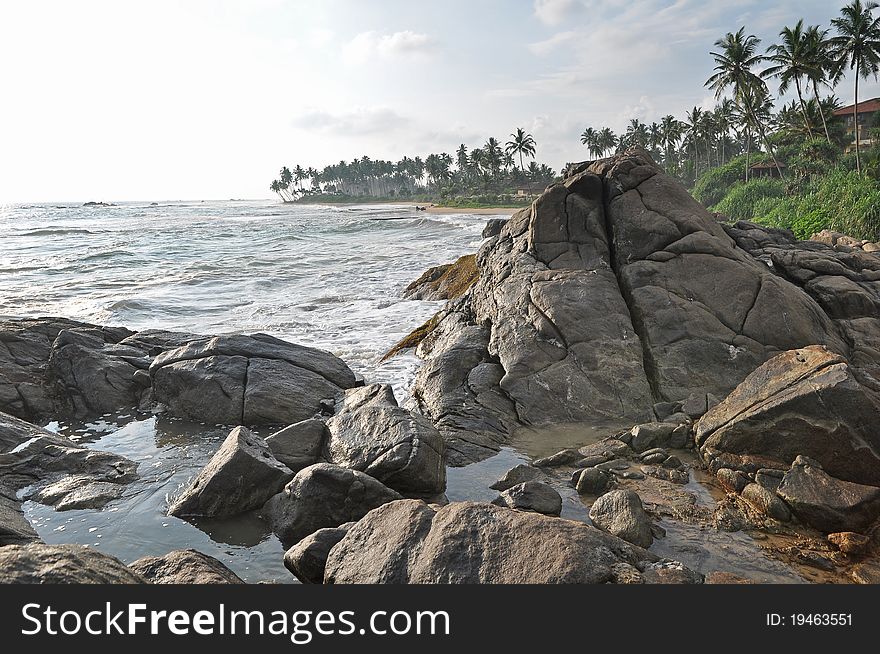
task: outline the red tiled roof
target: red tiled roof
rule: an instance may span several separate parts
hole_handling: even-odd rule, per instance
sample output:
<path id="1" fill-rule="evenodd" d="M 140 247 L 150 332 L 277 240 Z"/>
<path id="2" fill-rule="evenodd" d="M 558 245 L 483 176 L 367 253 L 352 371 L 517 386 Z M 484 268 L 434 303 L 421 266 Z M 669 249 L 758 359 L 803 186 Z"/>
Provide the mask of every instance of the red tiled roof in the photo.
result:
<path id="1" fill-rule="evenodd" d="M 874 98 L 859 102 L 859 113 L 867 113 L 880 111 L 880 98 Z M 855 105 L 849 105 L 834 111 L 834 115 L 851 115 Z"/>

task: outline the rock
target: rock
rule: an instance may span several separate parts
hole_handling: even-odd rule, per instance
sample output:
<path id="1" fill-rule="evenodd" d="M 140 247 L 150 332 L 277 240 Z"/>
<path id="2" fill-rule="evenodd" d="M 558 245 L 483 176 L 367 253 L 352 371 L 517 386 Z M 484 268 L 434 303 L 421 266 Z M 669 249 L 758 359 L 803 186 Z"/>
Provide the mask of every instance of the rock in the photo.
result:
<path id="1" fill-rule="evenodd" d="M 243 584 L 244 582 L 222 562 L 212 557 L 192 549 L 173 550 L 162 557 L 152 556 L 143 557 L 129 564 L 129 568 L 153 584 Z"/>
<path id="2" fill-rule="evenodd" d="M 691 393 L 682 403 L 682 412 L 692 419 L 698 419 L 708 411 L 707 397 L 705 393 Z"/>
<path id="3" fill-rule="evenodd" d="M 33 424 L 4 413 L 0 413 L 0 453 L 10 452 L 24 443 L 34 438 L 45 437 L 56 439 L 61 442 L 62 438 Z"/>
<path id="4" fill-rule="evenodd" d="M 880 488 L 840 480 L 833 477 L 817 466 L 799 457 L 785 475 L 777 491 L 780 497 L 784 500 L 799 519 L 825 533 L 845 531 L 865 531 L 880 515 Z"/>
<path id="5" fill-rule="evenodd" d="M 319 529 L 338 526 L 345 523 L 358 520 L 372 510 L 384 504 L 402 498 L 399 494 L 365 473 L 331 464 L 319 463 L 301 470 L 279 493 L 268 500 L 262 511 L 275 533 L 286 547 L 292 546 Z"/>
<path id="6" fill-rule="evenodd" d="M 612 534 L 641 547 L 649 548 L 653 541 L 650 518 L 644 510 L 641 500 L 637 494 L 630 490 L 613 490 L 599 497 L 590 509 L 589 515 L 592 522 L 597 528 Z"/>
<path id="7" fill-rule="evenodd" d="M 670 456 L 664 451 L 660 452 L 655 452 L 651 454 L 645 455 L 642 456 L 641 461 L 646 464 L 657 464 L 661 463 L 666 460 Z"/>
<path id="8" fill-rule="evenodd" d="M 704 580 L 703 575 L 689 569 L 679 562 L 675 561 L 664 560 L 658 562 L 648 563 L 643 566 L 642 575 L 643 583 L 648 584 L 702 584 Z"/>
<path id="9" fill-rule="evenodd" d="M 633 451 L 627 443 L 616 438 L 610 438 L 592 444 L 581 447 L 576 451 L 583 457 L 602 456 L 606 461 L 621 457 L 626 457 L 632 455 Z M 628 433 L 627 436 L 632 436 Z"/>
<path id="10" fill-rule="evenodd" d="M 641 572 L 635 567 L 627 563 L 618 563 L 611 566 L 612 574 L 612 581 L 616 584 L 641 584 L 645 582 Z"/>
<path id="11" fill-rule="evenodd" d="M 738 584 L 751 584 L 751 581 L 732 573 L 723 571 L 713 571 L 706 575 L 704 583 L 707 584 L 723 584 L 727 585 Z"/>
<path id="12" fill-rule="evenodd" d="M 862 584 L 870 584 L 875 585 L 880 584 L 880 564 L 873 561 L 867 561 L 858 564 L 853 567 L 850 572 L 852 578 L 855 583 Z"/>
<path id="13" fill-rule="evenodd" d="M 654 403 L 653 411 L 656 418 L 661 421 L 670 416 L 681 411 L 681 402 L 663 402 Z"/>
<path id="14" fill-rule="evenodd" d="M 803 454 L 819 461 L 828 473 L 838 478 L 864 484 L 880 484 L 880 433 L 875 426 L 880 419 L 880 403 L 858 382 L 846 360 L 821 346 L 813 346 L 782 353 L 756 369 L 723 401 L 704 416 L 696 426 L 696 441 L 704 458 L 711 460 L 722 453 L 737 457 L 760 456 L 767 467 L 787 469 L 796 456 Z"/>
<path id="15" fill-rule="evenodd" d="M 519 464 L 505 473 L 499 480 L 492 484 L 489 488 L 498 491 L 504 491 L 514 486 L 527 482 L 536 480 L 544 476 L 544 472 L 535 466 L 524 464 Z"/>
<path id="16" fill-rule="evenodd" d="M 145 579 L 127 567 L 117 559 L 85 546 L 77 545 L 47 545 L 40 543 L 23 545 L 10 545 L 0 548 L 0 583 L 7 584 L 137 584 L 146 583 Z"/>
<path id="17" fill-rule="evenodd" d="M 782 522 L 788 522 L 791 518 L 790 512 L 786 504 L 776 495 L 757 483 L 751 483 L 746 485 L 742 492 L 742 496 L 758 510 L 773 518 Z"/>
<path id="18" fill-rule="evenodd" d="M 547 484 L 535 481 L 528 481 L 514 486 L 506 490 L 497 498 L 493 500 L 492 504 L 509 508 L 531 511 L 547 515 L 560 515 L 562 507 L 562 499 L 558 492 Z"/>
<path id="19" fill-rule="evenodd" d="M 200 339 L 158 355 L 149 367 L 155 400 L 164 404 L 174 416 L 211 424 L 275 425 L 290 424 L 311 418 L 321 412 L 321 402 L 355 386 L 357 382 L 353 372 L 340 360 L 328 352 L 289 343 L 261 333 L 250 336 L 236 335 Z"/>
<path id="20" fill-rule="evenodd" d="M 344 537 L 348 530 L 355 523 L 351 522 L 338 527 L 320 529 L 304 538 L 285 552 L 284 563 L 288 570 L 298 578 L 302 583 L 317 584 L 323 583 L 327 559 L 332 548 Z"/>
<path id="21" fill-rule="evenodd" d="M 24 515 L 19 502 L 14 492 L 0 485 L 0 546 L 24 544 L 41 540 Z"/>
<path id="22" fill-rule="evenodd" d="M 761 468 L 755 474 L 755 481 L 764 488 L 770 492 L 775 494 L 784 475 L 785 471 L 776 469 L 766 468 Z"/>
<path id="23" fill-rule="evenodd" d="M 739 494 L 749 482 L 749 477 L 739 470 L 733 470 L 729 468 L 722 468 L 717 471 L 716 476 L 723 486 L 728 490 Z"/>
<path id="24" fill-rule="evenodd" d="M 476 281 L 479 276 L 475 260 L 475 255 L 467 255 L 460 258 L 453 263 L 430 268 L 415 281 L 408 285 L 404 292 L 404 298 L 431 301 L 455 299 L 462 296 Z"/>
<path id="25" fill-rule="evenodd" d="M 501 230 L 509 221 L 509 219 L 504 219 L 494 218 L 488 220 L 481 234 L 482 238 L 491 238 L 500 234 Z"/>
<path id="26" fill-rule="evenodd" d="M 326 422 L 330 436 L 326 443 L 324 458 L 332 463 L 365 473 L 399 492 L 429 496 L 444 492 L 446 483 L 445 443 L 441 435 L 427 419 L 398 406 L 390 386 L 378 384 L 348 391 L 341 410 Z"/>
<path id="27" fill-rule="evenodd" d="M 872 253 L 880 252 L 880 242 L 868 242 L 863 247 L 863 251 Z"/>
<path id="28" fill-rule="evenodd" d="M 319 461 L 324 444 L 329 435 L 326 425 L 321 419 L 308 419 L 289 426 L 269 436 L 265 440 L 266 444 L 276 459 L 290 469 L 294 473 Z"/>
<path id="29" fill-rule="evenodd" d="M 871 541 L 867 536 L 853 532 L 838 532 L 828 534 L 827 540 L 838 548 L 842 552 L 849 555 L 860 555 L 865 551 Z"/>
<path id="30" fill-rule="evenodd" d="M 243 427 L 236 427 L 229 434 L 214 456 L 190 484 L 169 507 L 168 514 L 178 517 L 193 516 L 216 517 L 232 516 L 260 507 L 271 497 L 280 491 L 293 476 L 292 471 L 275 459 L 265 442 Z"/>
<path id="31" fill-rule="evenodd" d="M 58 481 L 45 486 L 35 493 L 30 495 L 28 499 L 47 505 L 54 506 L 57 511 L 63 511 L 77 509 L 98 509 L 103 507 L 111 501 L 118 498 L 123 494 L 125 487 L 119 483 L 96 481 L 86 476 L 78 475 L 64 477 Z"/>
<path id="32" fill-rule="evenodd" d="M 416 500 L 403 500 L 380 507 L 361 519 L 329 553 L 324 583 L 604 583 L 613 580 L 612 566 L 622 562 L 636 567 L 640 562 L 657 560 L 653 554 L 585 524 L 530 512 L 513 511 L 483 503 L 456 502 L 435 510 Z"/>
<path id="33" fill-rule="evenodd" d="M 578 450 L 570 449 L 566 449 L 549 456 L 537 459 L 533 461 L 533 465 L 538 468 L 549 467 L 558 467 L 576 462 L 582 458 L 582 454 Z"/>
<path id="34" fill-rule="evenodd" d="M 606 491 L 612 483 L 612 475 L 606 471 L 596 468 L 589 468 L 580 472 L 577 478 L 575 486 L 578 493 L 588 495 L 600 495 Z"/>
<path id="35" fill-rule="evenodd" d="M 693 448 L 693 434 L 691 425 L 687 424 L 678 424 L 673 431 L 668 443 L 669 448 L 678 449 Z"/>
<path id="36" fill-rule="evenodd" d="M 631 429 L 632 439 L 630 443 L 631 448 L 638 453 L 654 448 L 669 446 L 670 439 L 675 429 L 675 425 L 668 423 L 648 423 L 637 425 Z"/>

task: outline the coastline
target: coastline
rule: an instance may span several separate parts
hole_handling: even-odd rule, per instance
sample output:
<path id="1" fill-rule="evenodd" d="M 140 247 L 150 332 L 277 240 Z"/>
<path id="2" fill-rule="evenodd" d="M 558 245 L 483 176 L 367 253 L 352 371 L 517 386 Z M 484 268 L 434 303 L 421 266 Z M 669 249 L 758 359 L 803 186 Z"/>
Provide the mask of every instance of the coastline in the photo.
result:
<path id="1" fill-rule="evenodd" d="M 472 208 L 460 207 L 451 207 L 430 204 L 426 205 L 418 202 L 409 201 L 391 202 L 343 202 L 324 201 L 315 203 L 287 202 L 283 204 L 299 204 L 333 206 L 356 206 L 360 205 L 397 207 L 404 206 L 414 207 L 419 206 L 426 206 L 425 212 L 432 214 L 458 214 L 481 215 L 505 215 L 510 216 L 517 211 L 528 206 L 496 206 Z"/>

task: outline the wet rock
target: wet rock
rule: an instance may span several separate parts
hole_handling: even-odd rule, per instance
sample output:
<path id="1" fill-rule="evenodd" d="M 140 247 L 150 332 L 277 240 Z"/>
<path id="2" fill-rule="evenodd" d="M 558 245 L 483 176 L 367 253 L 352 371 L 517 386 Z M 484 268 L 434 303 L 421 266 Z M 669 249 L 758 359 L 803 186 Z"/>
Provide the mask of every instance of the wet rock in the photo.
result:
<path id="1" fill-rule="evenodd" d="M 302 583 L 319 584 L 323 583 L 327 559 L 331 550 L 345 535 L 350 527 L 356 523 L 352 522 L 338 527 L 320 529 L 304 538 L 285 552 L 284 563 L 288 570 L 298 578 Z"/>
<path id="2" fill-rule="evenodd" d="M 669 456 L 665 450 L 664 450 L 658 448 L 654 450 L 650 450 L 646 453 L 642 454 L 641 459 L 642 462 L 648 464 L 659 464 L 666 460 Z"/>
<path id="3" fill-rule="evenodd" d="M 599 497 L 590 509 L 589 515 L 592 522 L 596 527 L 641 547 L 650 547 L 653 541 L 650 518 L 644 510 L 641 500 L 637 494 L 630 490 L 614 490 Z"/>
<path id="4" fill-rule="evenodd" d="M 849 555 L 859 555 L 863 553 L 870 543 L 870 539 L 867 536 L 853 532 L 838 532 L 828 534 L 827 540 L 838 548 L 842 552 Z"/>
<path id="5" fill-rule="evenodd" d="M 580 472 L 577 476 L 575 487 L 578 493 L 588 495 L 599 495 L 605 492 L 609 488 L 612 483 L 612 475 L 606 471 L 595 468 L 589 468 Z"/>
<path id="6" fill-rule="evenodd" d="M 643 565 L 642 573 L 643 583 L 648 584 L 702 584 L 704 580 L 703 575 L 689 569 L 680 562 L 667 560 L 657 562 L 649 563 Z"/>
<path id="7" fill-rule="evenodd" d="M 0 547 L 6 545 L 23 544 L 41 540 L 24 515 L 19 502 L 14 491 L 0 484 Z"/>
<path id="8" fill-rule="evenodd" d="M 681 469 L 684 467 L 680 459 L 674 455 L 666 458 L 661 462 L 662 467 L 669 469 Z"/>
<path id="9" fill-rule="evenodd" d="M 839 480 L 828 474 L 813 461 L 799 456 L 783 479 L 777 491 L 798 518 L 817 529 L 826 533 L 845 531 L 865 531 L 880 515 L 880 488 Z"/>
<path id="10" fill-rule="evenodd" d="M 54 506 L 57 511 L 63 511 L 77 509 L 98 509 L 103 507 L 111 501 L 120 497 L 126 488 L 120 483 L 96 481 L 86 476 L 74 475 L 65 477 L 42 488 L 34 494 L 30 495 L 28 499 L 47 505 Z"/>
<path id="11" fill-rule="evenodd" d="M 544 472 L 535 466 L 524 464 L 519 464 L 505 473 L 499 480 L 488 487 L 493 490 L 504 491 L 512 487 L 526 482 L 536 480 L 544 476 Z"/>
<path id="12" fill-rule="evenodd" d="M 821 346 L 812 346 L 782 353 L 755 370 L 722 402 L 706 414 L 697 424 L 696 441 L 704 458 L 711 459 L 725 453 L 734 457 L 761 456 L 767 467 L 787 469 L 795 457 L 802 454 L 819 461 L 829 474 L 838 478 L 864 484 L 880 484 L 880 432 L 875 428 L 880 416 L 880 404 L 859 382 L 845 359 Z"/>
<path id="13" fill-rule="evenodd" d="M 641 453 L 654 448 L 664 447 L 668 447 L 670 439 L 675 429 L 675 425 L 668 423 L 648 423 L 638 425 L 632 428 L 632 440 L 630 443 L 631 448 L 638 453 Z"/>
<path id="14" fill-rule="evenodd" d="M 685 484 L 689 482 L 690 478 L 686 469 L 678 468 L 669 468 L 661 466 L 643 466 L 641 469 L 641 478 L 648 476 L 678 484 Z"/>
<path id="15" fill-rule="evenodd" d="M 716 476 L 721 484 L 728 490 L 740 494 L 747 484 L 750 483 L 747 475 L 738 470 L 733 470 L 729 468 L 722 468 L 717 471 Z"/>
<path id="16" fill-rule="evenodd" d="M 610 438 L 579 448 L 578 452 L 582 457 L 603 456 L 606 461 L 617 458 L 630 456 L 633 452 L 629 445 L 625 442 L 616 438 Z"/>
<path id="17" fill-rule="evenodd" d="M 558 492 L 547 484 L 535 481 L 528 481 L 514 486 L 502 492 L 499 497 L 493 500 L 492 504 L 509 508 L 536 512 L 541 514 L 558 516 L 561 512 L 562 506 L 562 499 Z"/>
<path id="18" fill-rule="evenodd" d="M 582 454 L 578 450 L 572 449 L 566 449 L 549 456 L 540 458 L 533 461 L 533 465 L 538 468 L 551 467 L 558 467 L 574 463 L 582 458 Z"/>
<path id="19" fill-rule="evenodd" d="M 419 501 L 405 500 L 385 505 L 371 512 L 351 528 L 344 538 L 331 550 L 326 566 L 325 583 L 603 583 L 613 580 L 612 566 L 621 562 L 636 566 L 643 561 L 655 561 L 656 557 L 648 552 L 585 524 L 528 512 L 513 511 L 488 504 L 465 502 L 452 503 L 436 511 Z"/>
<path id="20" fill-rule="evenodd" d="M 324 421 L 317 419 L 308 419 L 289 426 L 269 436 L 265 440 L 266 444 L 276 459 L 290 469 L 294 473 L 319 461 L 325 441 L 330 436 Z"/>
<path id="21" fill-rule="evenodd" d="M 262 334 L 249 336 L 237 335 L 198 339 L 176 349 L 159 354 L 150 365 L 154 399 L 166 406 L 173 415 L 192 420 L 214 424 L 278 425 L 296 423 L 320 413 L 322 400 L 331 399 L 345 389 L 354 387 L 357 383 L 354 374 L 340 359 L 325 351 L 293 344 Z"/>
<path id="22" fill-rule="evenodd" d="M 169 515 L 180 517 L 191 516 L 219 517 L 236 515 L 260 507 L 293 477 L 292 471 L 275 459 L 265 442 L 243 427 L 236 427 L 229 434 L 219 449 L 208 463 L 176 500 L 172 502 L 168 510 Z"/>
<path id="23" fill-rule="evenodd" d="M 775 494 L 778 487 L 781 482 L 785 472 L 784 470 L 780 470 L 768 468 L 762 468 L 755 473 L 755 481 L 764 488 L 770 492 Z"/>
<path id="24" fill-rule="evenodd" d="M 407 286 L 404 292 L 404 298 L 432 301 L 455 299 L 461 296 L 475 283 L 479 276 L 475 260 L 475 255 L 466 255 L 451 263 L 430 268 L 416 280 Z"/>
<path id="25" fill-rule="evenodd" d="M 365 473 L 331 464 L 319 463 L 301 470 L 279 493 L 268 500 L 262 510 L 262 514 L 269 522 L 274 532 L 288 548 L 319 529 L 338 526 L 351 521 L 357 521 L 373 509 L 387 503 L 402 498 L 399 494 Z"/>
<path id="26" fill-rule="evenodd" d="M 341 409 L 327 424 L 330 435 L 326 443 L 324 458 L 332 463 L 363 472 L 399 492 L 429 496 L 444 492 L 446 482 L 445 443 L 441 435 L 427 419 L 398 406 L 390 386 L 378 384 L 348 391 Z"/>
<path id="27" fill-rule="evenodd" d="M 236 574 L 220 561 L 212 557 L 192 549 L 173 550 L 162 557 L 152 556 L 143 557 L 130 564 L 129 568 L 153 584 L 240 584 L 244 583 Z"/>
<path id="28" fill-rule="evenodd" d="M 494 218 L 488 220 L 481 234 L 482 238 L 490 238 L 498 235 L 503 227 L 510 219 L 504 219 Z"/>
<path id="29" fill-rule="evenodd" d="M 788 522 L 791 518 L 791 514 L 786 504 L 774 493 L 768 490 L 761 485 L 756 483 L 750 483 L 742 490 L 742 496 L 756 508 L 767 515 L 782 522 Z"/>
<path id="30" fill-rule="evenodd" d="M 7 584 L 137 584 L 146 583 L 145 579 L 115 558 L 85 546 L 77 545 L 47 545 L 40 543 L 23 545 L 10 545 L 0 548 L 0 583 Z"/>

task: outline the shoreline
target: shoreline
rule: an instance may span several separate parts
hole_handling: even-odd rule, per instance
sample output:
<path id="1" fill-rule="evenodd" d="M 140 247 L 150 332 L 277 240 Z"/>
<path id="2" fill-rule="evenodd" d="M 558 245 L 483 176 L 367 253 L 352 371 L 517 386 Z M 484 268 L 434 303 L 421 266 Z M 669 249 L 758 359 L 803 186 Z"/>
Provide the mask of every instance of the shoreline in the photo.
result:
<path id="1" fill-rule="evenodd" d="M 356 206 L 367 205 L 380 207 L 384 206 L 391 207 L 411 207 L 422 206 L 426 207 L 425 213 L 434 214 L 460 214 L 483 215 L 511 215 L 521 209 L 526 208 L 530 205 L 518 206 L 496 206 L 472 208 L 460 207 L 449 207 L 440 205 L 426 204 L 411 201 L 389 202 L 341 202 L 326 201 L 305 203 L 299 202 L 285 202 L 286 206 L 292 204 L 319 206 Z"/>

